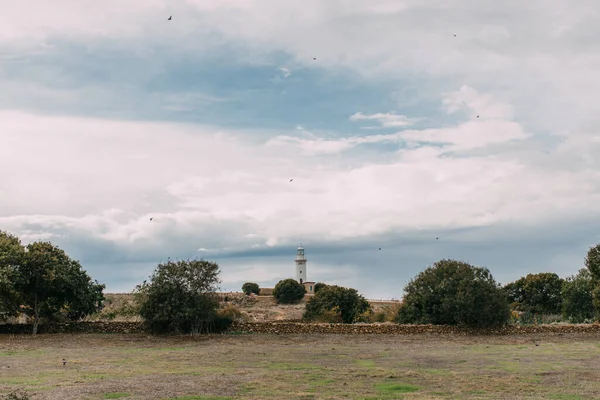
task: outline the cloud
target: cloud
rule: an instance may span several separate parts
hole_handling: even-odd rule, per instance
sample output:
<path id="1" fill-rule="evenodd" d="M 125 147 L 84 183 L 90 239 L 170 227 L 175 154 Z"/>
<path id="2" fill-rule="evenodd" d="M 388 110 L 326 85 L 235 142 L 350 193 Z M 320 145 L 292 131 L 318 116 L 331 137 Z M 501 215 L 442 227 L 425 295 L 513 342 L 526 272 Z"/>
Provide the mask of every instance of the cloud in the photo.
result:
<path id="1" fill-rule="evenodd" d="M 26 240 L 50 239 L 63 246 L 113 288 L 132 288 L 161 259 L 199 255 L 220 261 L 227 286 L 255 278 L 266 285 L 290 273 L 294 247 L 301 241 L 310 251 L 314 278 L 350 284 L 367 293 L 398 294 L 401 284 L 437 257 L 469 257 L 509 280 L 539 267 L 575 273 L 588 245 L 600 240 L 589 226 L 598 223 L 600 131 L 597 70 L 600 64 L 599 25 L 593 1 L 508 2 L 493 5 L 468 0 L 431 3 L 383 0 L 334 2 L 216 1 L 116 0 L 91 4 L 66 0 L 30 2 L 5 4 L 0 32 L 0 208 L 0 228 L 18 233 Z M 381 242 L 388 251 L 372 254 Z M 431 236 L 445 239 L 432 246 Z M 562 237 L 563 247 L 549 233 Z"/>
<path id="2" fill-rule="evenodd" d="M 352 121 L 371 120 L 375 120 L 379 122 L 383 127 L 401 127 L 411 125 L 413 125 L 416 121 L 405 116 L 401 115 L 397 115 L 389 113 L 378 113 L 369 115 L 365 115 L 360 112 L 355 113 L 348 118 Z"/>

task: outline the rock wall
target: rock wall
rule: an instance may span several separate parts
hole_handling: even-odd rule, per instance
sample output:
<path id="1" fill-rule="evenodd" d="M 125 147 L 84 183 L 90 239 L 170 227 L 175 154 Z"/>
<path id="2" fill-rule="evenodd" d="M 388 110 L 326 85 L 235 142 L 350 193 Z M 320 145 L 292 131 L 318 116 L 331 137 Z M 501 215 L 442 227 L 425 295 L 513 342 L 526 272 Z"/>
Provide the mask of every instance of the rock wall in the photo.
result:
<path id="1" fill-rule="evenodd" d="M 572 325 L 564 324 L 542 325 L 529 325 L 523 326 L 513 325 L 492 329 L 473 329 L 448 326 L 424 325 L 399 325 L 390 323 L 378 324 L 311 324 L 288 321 L 270 322 L 233 323 L 227 331 L 232 332 L 283 334 L 379 334 L 402 335 L 420 334 L 431 335 L 500 335 L 523 334 L 550 333 L 566 334 L 571 333 L 600 333 L 600 324 L 590 324 Z M 43 324 L 39 326 L 38 332 L 51 334 L 66 333 L 146 333 L 146 326 L 144 322 L 79 322 L 60 324 Z M 32 324 L 0 324 L 0 334 L 29 334 L 32 329 Z"/>
<path id="2" fill-rule="evenodd" d="M 107 322 L 100 321 L 96 322 L 78 322 L 59 324 L 40 324 L 38 328 L 38 333 L 47 333 L 51 334 L 62 333 L 142 333 L 146 331 L 146 324 L 143 322 Z M 0 334 L 31 334 L 33 326 L 30 324 L 0 324 Z"/>
<path id="3" fill-rule="evenodd" d="M 310 324 L 285 321 L 279 322 L 251 323 L 235 323 L 230 326 L 229 331 L 234 332 L 261 333 L 286 334 L 387 334 L 400 335 L 421 334 L 444 335 L 499 335 L 545 333 L 600 333 L 600 325 L 595 324 L 567 325 L 529 325 L 525 326 L 511 325 L 493 329 L 484 329 L 462 328 L 449 326 L 429 325 L 417 325 L 377 324 Z"/>

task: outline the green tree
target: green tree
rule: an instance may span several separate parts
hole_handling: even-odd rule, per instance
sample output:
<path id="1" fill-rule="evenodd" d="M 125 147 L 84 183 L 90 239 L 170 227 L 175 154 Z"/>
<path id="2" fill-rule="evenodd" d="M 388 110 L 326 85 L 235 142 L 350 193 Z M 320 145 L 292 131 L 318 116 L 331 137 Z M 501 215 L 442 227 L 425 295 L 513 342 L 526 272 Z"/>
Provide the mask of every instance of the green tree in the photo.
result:
<path id="1" fill-rule="evenodd" d="M 600 317 L 600 244 L 599 244 L 589 249 L 585 259 L 585 265 L 588 269 L 591 275 L 593 282 L 592 296 L 593 300 L 593 305 L 595 309 L 595 313 L 597 317 Z"/>
<path id="2" fill-rule="evenodd" d="M 303 298 L 306 293 L 305 287 L 294 279 L 286 279 L 278 282 L 275 287 L 273 291 L 273 295 L 276 299 L 278 303 L 288 304 L 297 303 Z"/>
<path id="3" fill-rule="evenodd" d="M 509 320 L 510 311 L 506 295 L 500 286 L 494 279 L 487 268 L 475 267 L 463 262 L 445 259 L 435 263 L 419 274 L 406 285 L 403 301 L 398 313 L 397 322 L 402 323 L 457 325 L 479 327 L 484 327 L 504 324 Z"/>
<path id="4" fill-rule="evenodd" d="M 590 248 L 585 259 L 585 265 L 590 272 L 592 277 L 596 283 L 600 283 L 600 243 L 594 247 Z"/>
<path id="5" fill-rule="evenodd" d="M 27 245 L 24 257 L 17 269 L 15 286 L 21 302 L 24 307 L 23 312 L 33 318 L 33 334 L 36 334 L 41 318 L 53 318 L 61 311 L 67 309 L 70 305 L 76 308 L 85 300 L 77 298 L 78 294 L 94 290 L 99 297 L 97 291 L 104 289 L 103 285 L 97 286 L 90 284 L 91 279 L 82 268 L 79 262 L 73 260 L 61 249 L 48 242 L 39 241 Z M 86 312 L 91 313 L 97 311 L 101 305 L 101 301 L 96 301 L 93 306 L 87 304 Z"/>
<path id="6" fill-rule="evenodd" d="M 562 295 L 562 314 L 565 318 L 574 323 L 581 323 L 594 317 L 594 309 L 592 293 L 594 288 L 593 278 L 589 270 L 582 268 L 577 274 L 566 278 L 563 284 L 561 295 Z"/>
<path id="7" fill-rule="evenodd" d="M 85 272 L 77 261 L 72 261 L 72 265 L 68 272 L 68 279 L 69 285 L 64 288 L 64 296 L 65 304 L 56 308 L 65 310 L 67 319 L 72 320 L 79 320 L 102 310 L 105 298 L 103 292 L 106 286 L 96 281 L 92 281 L 91 277 Z"/>
<path id="8" fill-rule="evenodd" d="M 512 308 L 518 311 L 529 312 L 533 314 L 561 314 L 562 300 L 561 292 L 564 281 L 556 273 L 540 273 L 538 274 L 529 274 L 512 283 L 507 284 L 504 288 L 506 292 Z"/>
<path id="9" fill-rule="evenodd" d="M 258 284 L 250 282 L 245 282 L 242 287 L 242 291 L 247 295 L 249 295 L 253 293 L 257 295 L 259 294 L 260 290 L 260 288 Z"/>
<path id="10" fill-rule="evenodd" d="M 0 231 L 0 319 L 5 319 L 11 316 L 17 316 L 20 306 L 18 293 L 15 284 L 18 273 L 18 268 L 24 260 L 25 251 L 18 237 L 4 231 Z"/>
<path id="11" fill-rule="evenodd" d="M 332 310 L 338 313 L 343 323 L 351 323 L 358 322 L 365 317 L 365 315 L 372 311 L 370 303 L 354 289 L 334 285 L 323 287 L 307 302 L 303 318 L 309 320 L 313 320 L 317 319 L 324 314 L 329 314 Z"/>
<path id="12" fill-rule="evenodd" d="M 219 273 L 219 266 L 212 261 L 196 260 L 169 261 L 158 265 L 151 276 L 149 282 L 145 281 L 136 287 L 135 296 L 140 305 L 140 314 L 148 323 L 152 331 L 159 333 L 171 332 L 186 333 L 199 333 L 216 331 L 222 328 L 225 321 L 219 318 L 217 314 L 219 303 L 216 293 L 220 284 Z"/>
<path id="13" fill-rule="evenodd" d="M 319 282 L 315 284 L 314 289 L 314 293 L 315 295 L 318 291 L 327 286 L 325 283 Z"/>

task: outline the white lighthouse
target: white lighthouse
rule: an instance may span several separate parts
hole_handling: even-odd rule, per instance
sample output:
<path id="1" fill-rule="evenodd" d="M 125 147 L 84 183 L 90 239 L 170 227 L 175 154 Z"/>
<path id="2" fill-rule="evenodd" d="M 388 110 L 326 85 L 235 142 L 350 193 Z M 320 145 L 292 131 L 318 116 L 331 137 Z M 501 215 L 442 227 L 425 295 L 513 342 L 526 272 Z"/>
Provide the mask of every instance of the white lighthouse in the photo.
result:
<path id="1" fill-rule="evenodd" d="M 306 266 L 307 260 L 304 253 L 304 249 L 301 245 L 297 250 L 295 261 L 296 267 L 295 276 L 295 280 L 302 284 L 308 281 L 307 280 Z"/>

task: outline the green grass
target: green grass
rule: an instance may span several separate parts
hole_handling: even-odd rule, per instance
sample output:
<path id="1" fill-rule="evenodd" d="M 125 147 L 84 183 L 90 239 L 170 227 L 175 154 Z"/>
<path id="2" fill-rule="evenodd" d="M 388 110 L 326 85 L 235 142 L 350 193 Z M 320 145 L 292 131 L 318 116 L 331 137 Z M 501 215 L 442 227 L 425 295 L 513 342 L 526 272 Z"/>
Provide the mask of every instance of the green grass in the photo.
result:
<path id="1" fill-rule="evenodd" d="M 395 393 L 393 394 L 402 393 L 407 393 L 419 391 L 419 387 L 411 385 L 395 383 L 380 383 L 375 385 L 375 387 L 382 392 L 387 393 Z"/>

